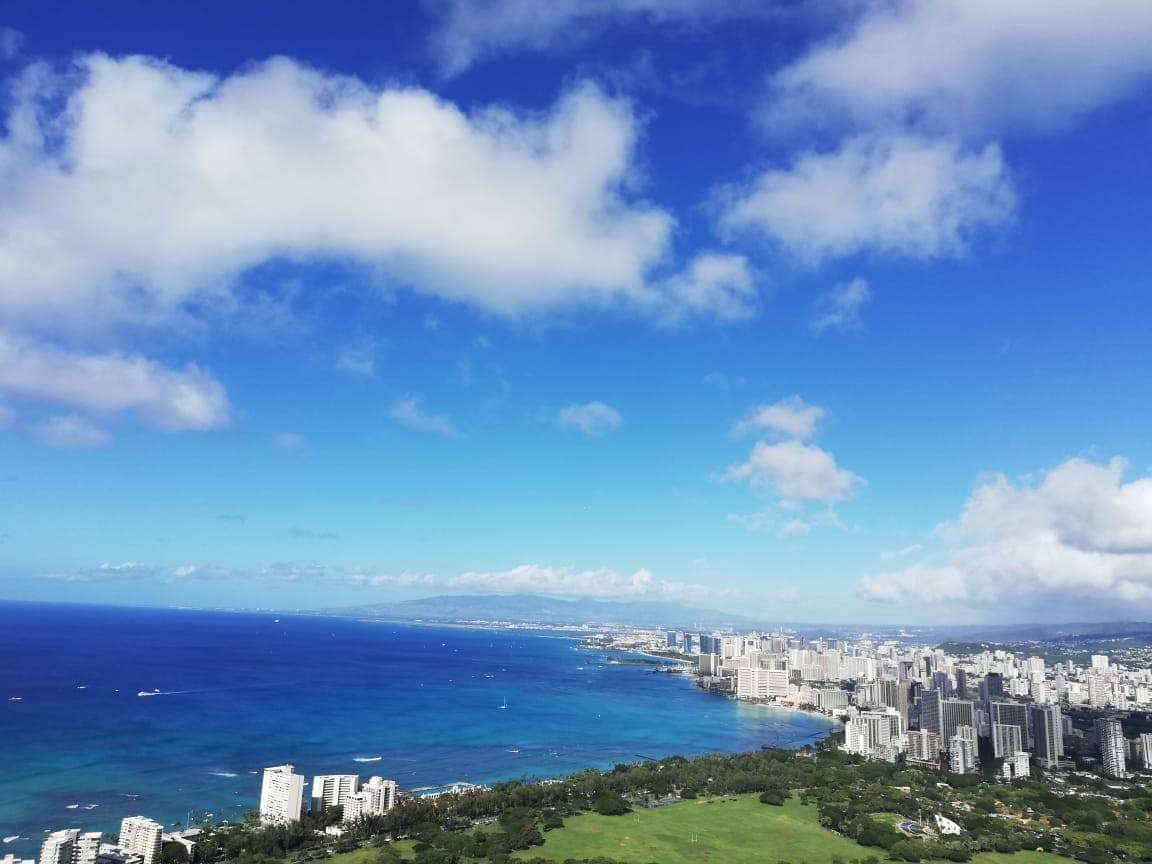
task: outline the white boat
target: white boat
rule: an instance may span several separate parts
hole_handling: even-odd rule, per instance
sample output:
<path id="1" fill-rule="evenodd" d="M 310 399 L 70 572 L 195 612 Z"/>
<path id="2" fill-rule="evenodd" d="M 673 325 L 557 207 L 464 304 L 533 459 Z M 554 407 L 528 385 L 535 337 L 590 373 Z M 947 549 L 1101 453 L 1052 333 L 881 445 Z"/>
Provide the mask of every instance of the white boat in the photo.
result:
<path id="1" fill-rule="evenodd" d="M 508 707 L 506 696 L 503 700 L 501 705 L 496 707 L 501 710 L 506 710 Z"/>
<path id="2" fill-rule="evenodd" d="M 139 691 L 137 694 L 138 697 L 147 697 L 152 696 L 161 695 L 161 690 L 155 689 L 151 691 Z"/>
<path id="3" fill-rule="evenodd" d="M 516 754 L 520 753 L 520 749 L 518 748 L 511 748 L 506 751 L 510 753 Z"/>

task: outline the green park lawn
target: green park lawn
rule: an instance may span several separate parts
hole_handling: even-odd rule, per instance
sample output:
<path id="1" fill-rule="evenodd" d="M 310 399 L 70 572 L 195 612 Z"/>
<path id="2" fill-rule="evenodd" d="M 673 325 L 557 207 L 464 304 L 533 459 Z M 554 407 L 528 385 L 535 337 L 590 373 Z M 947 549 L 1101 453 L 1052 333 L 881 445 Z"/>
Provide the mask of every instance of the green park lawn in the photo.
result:
<path id="1" fill-rule="evenodd" d="M 763 804 L 753 795 L 687 801 L 653 810 L 641 810 L 621 816 L 584 814 L 566 819 L 564 827 L 546 833 L 544 846 L 516 854 L 521 858 L 541 857 L 558 862 L 602 856 L 636 864 L 696 864 L 701 861 L 716 864 L 775 864 L 783 860 L 796 864 L 829 864 L 835 856 L 847 861 L 873 856 L 886 861 L 884 850 L 867 848 L 820 827 L 815 806 L 802 806 L 794 797 L 780 807 Z M 1024 852 L 1011 855 L 984 853 L 972 859 L 977 864 L 1067 864 L 1067 859 L 1043 853 Z"/>

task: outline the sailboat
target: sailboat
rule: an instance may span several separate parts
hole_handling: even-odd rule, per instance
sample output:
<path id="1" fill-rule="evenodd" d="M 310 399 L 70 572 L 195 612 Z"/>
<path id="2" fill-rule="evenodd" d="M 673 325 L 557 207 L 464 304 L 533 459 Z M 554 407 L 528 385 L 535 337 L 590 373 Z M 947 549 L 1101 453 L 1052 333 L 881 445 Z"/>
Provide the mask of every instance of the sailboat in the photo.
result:
<path id="1" fill-rule="evenodd" d="M 504 698 L 501 705 L 496 707 L 501 710 L 506 710 L 508 707 L 507 700 L 505 696 Z"/>

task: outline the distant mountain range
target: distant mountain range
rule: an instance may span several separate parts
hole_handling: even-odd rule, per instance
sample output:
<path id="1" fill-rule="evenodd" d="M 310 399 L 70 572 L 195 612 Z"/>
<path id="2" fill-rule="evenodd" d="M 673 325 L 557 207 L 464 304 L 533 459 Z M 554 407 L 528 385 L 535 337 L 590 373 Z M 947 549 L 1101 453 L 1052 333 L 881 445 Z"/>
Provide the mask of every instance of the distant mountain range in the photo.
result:
<path id="1" fill-rule="evenodd" d="M 737 629 L 741 630 L 786 628 L 804 636 L 850 637 L 865 631 L 877 638 L 909 638 L 929 644 L 953 642 L 1002 644 L 1031 642 L 1064 645 L 1111 639 L 1152 646 L 1152 624 L 1145 622 L 1092 622 L 1072 623 L 920 626 L 824 625 L 773 620 L 708 609 L 693 608 L 669 602 L 624 601 L 559 598 L 533 594 L 440 595 L 405 601 L 324 610 L 324 614 L 392 620 L 449 623 L 480 621 L 562 626 L 591 624 L 701 630 Z"/>
<path id="2" fill-rule="evenodd" d="M 441 595 L 400 602 L 325 610 L 330 614 L 404 621 L 427 621 L 441 623 L 473 621 L 495 621 L 526 624 L 572 625 L 595 624 L 702 629 L 732 627 L 753 627 L 763 623 L 740 615 L 713 610 L 696 609 L 669 602 L 617 601 L 583 599 L 564 599 L 532 594 L 504 595 Z"/>

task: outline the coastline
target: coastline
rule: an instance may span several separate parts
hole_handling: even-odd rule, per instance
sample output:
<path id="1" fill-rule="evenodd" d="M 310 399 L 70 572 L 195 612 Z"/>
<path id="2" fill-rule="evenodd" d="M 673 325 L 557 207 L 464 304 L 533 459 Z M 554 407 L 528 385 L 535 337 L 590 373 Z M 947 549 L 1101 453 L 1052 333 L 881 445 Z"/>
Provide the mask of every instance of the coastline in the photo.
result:
<path id="1" fill-rule="evenodd" d="M 798 748 L 816 732 L 826 736 L 831 725 L 771 712 L 748 714 L 703 700 L 688 675 L 654 676 L 644 664 L 608 664 L 612 650 L 572 651 L 588 633 L 410 624 L 312 616 L 222 613 L 175 610 L 72 607 L 58 610 L 58 626 L 72 634 L 71 644 L 102 644 L 100 654 L 40 649 L 36 640 L 50 637 L 39 616 L 18 616 L 0 643 L 33 658 L 51 658 L 51 676 L 31 661 L 5 670 L 0 683 L 25 701 L 3 704 L 8 735 L 0 744 L 0 757 L 18 769 L 8 801 L 0 805 L 0 837 L 27 837 L 0 847 L 23 858 L 35 857 L 44 829 L 109 830 L 124 816 L 142 814 L 170 825 L 193 809 L 233 820 L 257 804 L 262 766 L 293 762 L 302 773 L 372 773 L 394 779 L 406 790 L 459 779 L 484 785 L 524 777 L 550 779 L 642 758 L 748 752 L 770 742 Z M 384 737 L 362 721 L 386 707 L 416 721 Z M 282 673 L 264 661 L 270 645 L 309 645 L 306 659 L 293 652 Z M 96 637 L 112 632 L 133 633 L 133 639 L 110 644 Z M 137 699 L 136 691 L 181 691 L 153 699 Z M 43 737 L 41 717 L 56 724 L 52 739 Z M 512 711 L 495 711 L 506 693 Z M 381 756 L 370 766 L 355 759 Z"/>

